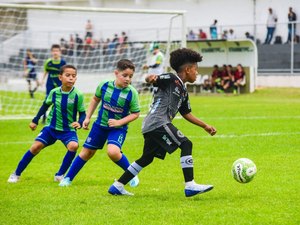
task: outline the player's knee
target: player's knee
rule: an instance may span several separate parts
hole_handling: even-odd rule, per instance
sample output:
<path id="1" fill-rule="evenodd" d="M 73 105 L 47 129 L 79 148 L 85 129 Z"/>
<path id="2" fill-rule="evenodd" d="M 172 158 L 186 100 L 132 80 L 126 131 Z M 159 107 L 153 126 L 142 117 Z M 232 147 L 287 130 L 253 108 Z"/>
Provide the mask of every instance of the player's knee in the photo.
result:
<path id="1" fill-rule="evenodd" d="M 45 146 L 44 144 L 38 141 L 37 141 L 31 146 L 30 151 L 32 154 L 37 155 Z"/>
<path id="2" fill-rule="evenodd" d="M 181 152 L 181 156 L 192 155 L 192 148 L 193 144 L 192 143 L 188 138 L 187 140 L 183 142 L 180 146 Z"/>
<path id="3" fill-rule="evenodd" d="M 120 159 L 122 156 L 122 154 L 119 148 L 115 147 L 108 147 L 107 154 L 111 160 L 116 161 L 120 160 Z"/>
<path id="4" fill-rule="evenodd" d="M 79 155 L 81 159 L 86 160 L 84 161 L 88 161 L 91 157 L 92 158 L 96 151 L 97 150 L 86 149 L 88 148 L 83 148 Z"/>
<path id="5" fill-rule="evenodd" d="M 68 143 L 67 147 L 69 151 L 77 151 L 77 150 L 79 146 L 77 142 L 72 141 Z"/>

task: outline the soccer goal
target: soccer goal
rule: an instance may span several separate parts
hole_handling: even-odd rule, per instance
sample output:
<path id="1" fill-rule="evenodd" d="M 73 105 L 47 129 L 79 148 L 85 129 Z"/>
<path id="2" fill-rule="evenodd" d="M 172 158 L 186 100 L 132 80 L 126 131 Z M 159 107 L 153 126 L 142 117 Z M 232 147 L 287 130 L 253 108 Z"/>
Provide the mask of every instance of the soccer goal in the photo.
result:
<path id="1" fill-rule="evenodd" d="M 30 80 L 31 88 L 36 85 L 34 80 L 27 79 L 23 63 L 29 49 L 36 60 L 35 69 L 37 73 L 38 80 L 40 80 L 44 72 L 43 64 L 50 56 L 50 49 L 52 44 L 60 44 L 62 51 L 62 57 L 69 64 L 75 65 L 78 69 L 78 78 L 76 86 L 84 92 L 87 105 L 100 80 L 114 78 L 113 71 L 118 61 L 123 58 L 131 59 L 137 67 L 132 84 L 136 86 L 140 94 L 142 114 L 147 112 L 151 99 L 151 94 L 142 84 L 146 72 L 143 67 L 151 55 L 150 49 L 153 43 L 158 43 L 160 49 L 165 55 L 165 68 L 168 67 L 168 57 L 170 50 L 186 46 L 185 11 L 157 10 L 120 9 L 99 8 L 65 7 L 56 6 L 32 5 L 0 4 L 0 114 L 2 118 L 30 117 L 35 114 L 45 97 L 45 86 L 39 86 L 34 96 L 30 95 L 28 80 Z"/>

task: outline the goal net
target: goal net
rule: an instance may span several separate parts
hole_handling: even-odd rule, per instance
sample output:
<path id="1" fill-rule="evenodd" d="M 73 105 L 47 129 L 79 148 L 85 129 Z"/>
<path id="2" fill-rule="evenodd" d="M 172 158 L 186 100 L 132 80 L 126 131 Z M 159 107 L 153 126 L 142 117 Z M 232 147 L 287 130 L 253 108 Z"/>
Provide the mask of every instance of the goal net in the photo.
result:
<path id="1" fill-rule="evenodd" d="M 132 60 L 136 67 L 132 83 L 140 93 L 140 102 L 142 115 L 147 113 L 152 96 L 148 88 L 143 83 L 146 72 L 143 67 L 151 57 L 151 47 L 154 43 L 158 44 L 161 52 L 165 54 L 164 67 L 168 68 L 168 54 L 173 49 L 185 46 L 185 24 L 184 11 L 107 9 L 103 8 L 88 8 L 30 5 L 0 4 L 0 116 L 4 118 L 31 117 L 36 113 L 45 97 L 45 86 L 40 84 L 35 92 L 36 80 L 28 78 L 28 67 L 24 70 L 24 62 L 29 50 L 36 61 L 34 67 L 37 74 L 37 80 L 40 81 L 44 73 L 44 62 L 51 57 L 50 50 L 52 44 L 60 44 L 62 52 L 62 57 L 67 63 L 76 66 L 78 70 L 78 79 L 75 86 L 84 92 L 86 105 L 102 79 L 114 79 L 114 71 L 116 64 L 120 59 L 125 58 Z"/>

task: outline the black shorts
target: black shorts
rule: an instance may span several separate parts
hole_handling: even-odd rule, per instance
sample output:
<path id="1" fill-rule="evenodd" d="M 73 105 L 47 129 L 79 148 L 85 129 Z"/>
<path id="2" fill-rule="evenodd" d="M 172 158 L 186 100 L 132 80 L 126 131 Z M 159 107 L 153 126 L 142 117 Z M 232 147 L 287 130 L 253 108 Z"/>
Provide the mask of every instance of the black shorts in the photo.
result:
<path id="1" fill-rule="evenodd" d="M 154 130 L 144 134 L 144 154 L 154 154 L 156 158 L 164 159 L 166 155 L 167 151 L 170 154 L 174 152 L 184 141 L 188 140 L 181 131 L 176 128 L 173 124 L 169 123 L 169 124 L 164 125 Z"/>

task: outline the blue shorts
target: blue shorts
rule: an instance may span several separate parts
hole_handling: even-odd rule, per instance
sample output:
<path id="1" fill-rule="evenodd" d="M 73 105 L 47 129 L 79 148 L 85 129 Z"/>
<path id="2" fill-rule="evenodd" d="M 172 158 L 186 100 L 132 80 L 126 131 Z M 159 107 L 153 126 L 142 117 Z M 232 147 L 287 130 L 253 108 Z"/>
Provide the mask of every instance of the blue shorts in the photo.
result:
<path id="1" fill-rule="evenodd" d="M 127 131 L 122 129 L 109 129 L 102 127 L 98 124 L 94 123 L 90 132 L 83 146 L 84 147 L 93 150 L 102 149 L 107 140 L 107 144 L 112 144 L 117 146 L 121 149 L 123 144 L 125 140 Z"/>
<path id="2" fill-rule="evenodd" d="M 41 142 L 46 146 L 48 146 L 53 144 L 57 141 L 55 140 L 59 140 L 66 146 L 67 146 L 69 142 L 73 141 L 77 143 L 78 143 L 78 139 L 77 135 L 75 131 L 58 131 L 54 129 L 47 126 L 43 128 L 40 133 L 35 140 Z"/>

